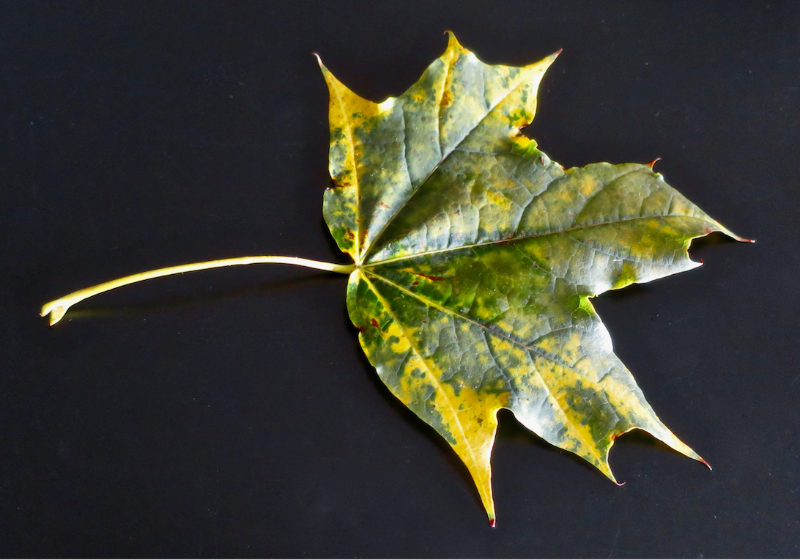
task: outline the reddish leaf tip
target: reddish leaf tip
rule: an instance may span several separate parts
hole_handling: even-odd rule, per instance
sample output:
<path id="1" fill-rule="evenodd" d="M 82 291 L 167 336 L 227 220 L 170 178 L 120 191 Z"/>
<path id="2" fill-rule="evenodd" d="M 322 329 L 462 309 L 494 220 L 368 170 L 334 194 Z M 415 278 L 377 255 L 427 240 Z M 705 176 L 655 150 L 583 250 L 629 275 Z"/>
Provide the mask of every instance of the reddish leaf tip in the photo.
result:
<path id="1" fill-rule="evenodd" d="M 622 482 L 620 483 L 615 481 L 615 484 L 619 487 L 625 486 L 626 482 Z"/>
<path id="2" fill-rule="evenodd" d="M 701 458 L 697 459 L 703 464 L 710 470 L 713 470 L 709 463 L 705 460 Z"/>
<path id="3" fill-rule="evenodd" d="M 651 170 L 653 169 L 655 164 L 663 158 L 658 157 L 649 163 L 648 165 L 651 169 Z"/>
<path id="4" fill-rule="evenodd" d="M 490 518 L 489 521 L 491 527 L 494 528 L 496 527 L 496 519 L 494 518 Z"/>

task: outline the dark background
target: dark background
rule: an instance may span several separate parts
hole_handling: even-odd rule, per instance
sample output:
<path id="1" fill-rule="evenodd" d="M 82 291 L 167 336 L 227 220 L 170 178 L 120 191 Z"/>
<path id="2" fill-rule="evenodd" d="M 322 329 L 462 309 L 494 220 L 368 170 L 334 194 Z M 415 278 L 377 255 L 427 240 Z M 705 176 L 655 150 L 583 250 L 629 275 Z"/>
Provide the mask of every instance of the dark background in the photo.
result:
<path id="1" fill-rule="evenodd" d="M 292 0 L 288 2 L 4 2 L 0 25 L 0 312 L 0 554 L 7 556 L 683 556 L 800 556 L 800 361 L 797 235 L 800 90 L 800 3 L 726 2 L 333 2 Z M 488 63 L 524 64 L 565 49 L 542 83 L 538 118 L 527 131 L 552 158 L 569 167 L 597 161 L 651 162 L 672 185 L 737 233 L 759 240 L 755 245 L 731 243 L 720 236 L 695 244 L 693 255 L 707 264 L 694 271 L 596 299 L 621 357 L 666 425 L 713 464 L 712 472 L 637 433 L 619 439 L 611 463 L 625 487 L 617 488 L 592 467 L 543 443 L 503 412 L 493 460 L 498 527 L 490 530 L 472 483 L 445 442 L 393 399 L 363 357 L 344 308 L 346 277 L 283 266 L 242 267 L 154 281 L 91 299 L 51 330 L 36 313 L 43 302 L 108 279 L 168 265 L 251 254 L 280 254 L 344 263 L 321 220 L 321 193 L 327 185 L 327 90 L 311 52 L 319 52 L 331 71 L 361 95 L 376 100 L 402 93 L 446 47 L 445 28 Z"/>

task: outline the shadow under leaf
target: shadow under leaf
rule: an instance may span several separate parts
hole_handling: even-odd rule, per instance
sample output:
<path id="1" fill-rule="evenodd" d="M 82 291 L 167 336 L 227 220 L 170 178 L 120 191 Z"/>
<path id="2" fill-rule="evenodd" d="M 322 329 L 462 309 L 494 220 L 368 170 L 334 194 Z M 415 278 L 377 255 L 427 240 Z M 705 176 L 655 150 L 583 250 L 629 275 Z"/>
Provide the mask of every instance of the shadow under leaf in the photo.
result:
<path id="1" fill-rule="evenodd" d="M 251 297 L 273 296 L 300 286 L 310 286 L 322 284 L 333 278 L 341 278 L 342 274 L 328 273 L 318 273 L 297 278 L 266 282 L 258 285 L 208 294 L 178 298 L 173 298 L 168 301 L 161 301 L 141 304 L 117 306 L 82 306 L 69 309 L 64 318 L 69 319 L 79 319 L 109 317 L 133 317 L 162 312 L 193 308 Z"/>

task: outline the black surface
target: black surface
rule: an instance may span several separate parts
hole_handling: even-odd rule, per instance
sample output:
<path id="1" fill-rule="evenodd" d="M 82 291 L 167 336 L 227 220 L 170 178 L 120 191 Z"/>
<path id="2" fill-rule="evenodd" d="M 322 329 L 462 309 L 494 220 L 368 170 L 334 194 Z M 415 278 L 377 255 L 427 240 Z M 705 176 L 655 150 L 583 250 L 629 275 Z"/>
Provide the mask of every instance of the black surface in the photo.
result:
<path id="1" fill-rule="evenodd" d="M 800 377 L 797 221 L 800 93 L 800 3 L 676 2 L 315 2 L 286 2 L 84 3 L 4 2 L 0 26 L 0 246 L 2 250 L 0 345 L 0 553 L 5 556 L 672 556 L 800 556 Z M 598 161 L 652 161 L 671 184 L 736 232 L 759 240 L 753 246 L 712 238 L 692 251 L 705 267 L 595 300 L 618 350 L 662 420 L 715 466 L 712 472 L 638 434 L 619 439 L 611 463 L 625 487 L 617 488 L 590 466 L 544 444 L 503 413 L 493 461 L 498 528 L 490 529 L 470 480 L 444 442 L 391 397 L 363 357 L 344 309 L 345 277 L 277 266 L 198 273 L 127 288 L 92 300 L 53 330 L 37 314 L 40 304 L 73 290 L 126 274 L 168 265 L 248 254 L 280 254 L 343 262 L 321 221 L 321 195 L 327 184 L 327 90 L 311 53 L 318 51 L 333 72 L 363 96 L 377 100 L 404 91 L 446 46 L 445 28 L 487 62 L 527 63 L 564 48 L 542 85 L 539 115 L 529 131 L 551 157 L 568 167 Z"/>

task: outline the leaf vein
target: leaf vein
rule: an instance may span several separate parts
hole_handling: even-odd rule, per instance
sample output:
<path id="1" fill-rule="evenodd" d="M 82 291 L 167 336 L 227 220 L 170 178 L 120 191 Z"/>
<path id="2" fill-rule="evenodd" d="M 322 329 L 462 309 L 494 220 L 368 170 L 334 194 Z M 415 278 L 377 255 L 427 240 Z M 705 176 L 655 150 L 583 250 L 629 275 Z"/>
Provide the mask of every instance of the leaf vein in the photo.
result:
<path id="1" fill-rule="evenodd" d="M 358 174 L 358 167 L 356 159 L 356 153 L 352 127 L 350 119 L 347 115 L 343 101 L 338 89 L 336 87 L 336 98 L 341 112 L 347 128 L 347 134 L 351 157 L 353 162 L 352 167 L 356 190 L 356 221 L 355 244 L 355 262 L 360 263 L 360 241 L 362 236 L 361 227 L 361 191 L 360 178 Z"/>
<path id="2" fill-rule="evenodd" d="M 570 232 L 579 231 L 595 227 L 599 227 L 618 224 L 645 219 L 658 219 L 677 218 L 690 219 L 710 223 L 709 219 L 704 217 L 681 215 L 662 215 L 660 216 L 641 216 L 608 222 L 603 222 L 590 224 L 558 230 L 541 232 L 529 235 L 525 235 L 514 239 L 500 239 L 477 243 L 461 246 L 416 253 L 379 261 L 364 263 L 361 268 L 370 268 L 375 266 L 382 265 L 429 255 L 476 248 L 486 246 L 497 244 L 510 244 L 522 241 L 551 235 L 566 234 Z M 716 223 L 710 222 L 716 227 Z"/>
<path id="3" fill-rule="evenodd" d="M 442 390 L 442 385 L 433 373 L 430 368 L 420 349 L 416 346 L 412 337 L 408 334 L 404 325 L 398 319 L 388 302 L 368 278 L 366 274 L 362 274 L 362 276 L 394 321 L 400 328 L 408 341 L 411 348 L 425 366 L 426 372 L 433 381 L 437 390 L 444 398 L 449 408 L 457 426 L 462 435 L 462 439 L 472 458 L 473 464 L 478 464 L 471 444 L 466 436 L 466 432 L 458 416 L 457 411 L 446 392 Z"/>
<path id="4" fill-rule="evenodd" d="M 478 128 L 489 115 L 493 112 L 496 107 L 506 99 L 514 92 L 525 82 L 524 78 L 519 78 L 518 82 L 501 97 L 476 123 L 473 127 L 466 131 L 447 153 L 443 153 L 440 160 L 410 194 L 407 198 L 384 224 L 382 228 L 374 237 L 369 247 L 365 249 L 364 255 L 367 257 L 388 227 L 405 207 L 408 203 L 421 189 L 428 180 L 438 169 L 441 165 L 453 152 L 474 130 Z"/>

